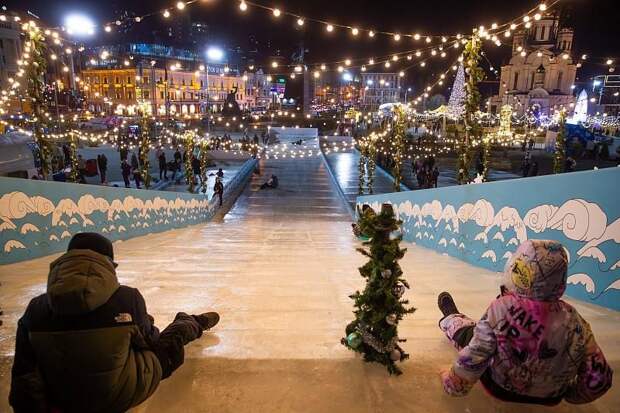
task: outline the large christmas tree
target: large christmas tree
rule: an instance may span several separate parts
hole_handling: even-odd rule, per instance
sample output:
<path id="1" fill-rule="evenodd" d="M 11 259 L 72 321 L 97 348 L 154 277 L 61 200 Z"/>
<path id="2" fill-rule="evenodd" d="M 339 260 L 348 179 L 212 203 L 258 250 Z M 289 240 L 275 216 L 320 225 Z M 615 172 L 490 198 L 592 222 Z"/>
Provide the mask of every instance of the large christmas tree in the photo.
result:
<path id="1" fill-rule="evenodd" d="M 364 360 L 368 362 L 377 362 L 385 365 L 390 374 L 402 374 L 401 370 L 397 367 L 396 362 L 404 360 L 409 357 L 398 344 L 404 340 L 399 339 L 397 329 L 398 323 L 406 314 L 414 312 L 415 308 L 407 308 L 409 301 L 402 298 L 409 286 L 398 263 L 407 250 L 399 247 L 403 235 L 393 236 L 403 222 L 396 220 L 391 204 L 384 204 L 379 215 L 369 212 L 362 215 L 358 223 L 360 231 L 371 239 L 363 243 L 367 248 L 358 248 L 359 252 L 368 257 L 369 261 L 359 269 L 360 275 L 366 279 L 366 286 L 362 292 L 357 291 L 349 297 L 354 300 L 355 318 L 346 328 L 346 338 L 342 338 L 342 343 L 349 348 L 364 355 Z"/>
<path id="2" fill-rule="evenodd" d="M 458 68 L 455 80 L 452 88 L 451 93 L 448 104 L 448 114 L 453 117 L 459 117 L 463 115 L 465 111 L 465 101 L 466 97 L 465 86 L 465 77 L 463 64 L 461 63 Z"/>

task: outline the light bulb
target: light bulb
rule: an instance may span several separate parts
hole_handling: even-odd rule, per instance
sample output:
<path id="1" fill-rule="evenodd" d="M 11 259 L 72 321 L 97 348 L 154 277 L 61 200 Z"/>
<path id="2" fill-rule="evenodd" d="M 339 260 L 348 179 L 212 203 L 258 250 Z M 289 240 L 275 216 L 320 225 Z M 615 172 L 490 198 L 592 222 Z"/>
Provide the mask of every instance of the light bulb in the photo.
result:
<path id="1" fill-rule="evenodd" d="M 241 1 L 241 3 L 239 5 L 240 10 L 242 11 L 246 11 L 248 7 L 246 3 L 244 2 L 246 1 Z"/>
<path id="2" fill-rule="evenodd" d="M 302 18 L 298 18 L 297 21 L 297 25 L 299 26 L 303 26 L 304 24 L 304 20 Z"/>
<path id="3" fill-rule="evenodd" d="M 332 32 L 334 29 L 333 25 L 329 24 L 326 26 L 326 30 L 329 32 Z"/>
<path id="4" fill-rule="evenodd" d="M 276 7 L 273 11 L 273 15 L 276 17 L 279 17 L 281 15 L 281 11 L 277 8 Z"/>
<path id="5" fill-rule="evenodd" d="M 186 7 L 186 6 L 185 2 L 181 1 L 178 1 L 176 5 L 177 9 L 182 10 Z"/>

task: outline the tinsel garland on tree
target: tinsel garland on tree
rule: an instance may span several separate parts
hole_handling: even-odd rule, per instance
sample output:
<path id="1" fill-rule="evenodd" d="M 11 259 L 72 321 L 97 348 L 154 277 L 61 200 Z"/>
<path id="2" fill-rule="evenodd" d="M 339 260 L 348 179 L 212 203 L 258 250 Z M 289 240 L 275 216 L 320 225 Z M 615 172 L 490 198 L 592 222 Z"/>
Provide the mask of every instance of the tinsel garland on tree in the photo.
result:
<path id="1" fill-rule="evenodd" d="M 208 154 L 209 146 L 207 141 L 203 140 L 200 144 L 200 169 L 201 183 L 201 187 L 200 191 L 203 193 L 207 193 L 207 183 L 208 181 L 207 170 L 209 163 L 209 158 Z"/>
<path id="2" fill-rule="evenodd" d="M 406 122 L 406 113 L 403 107 L 399 105 L 394 107 L 393 117 L 392 138 L 392 146 L 393 144 L 392 157 L 394 163 L 393 167 L 394 187 L 394 192 L 400 192 L 401 188 L 400 184 L 402 179 L 401 171 L 404 154 L 405 146 Z"/>
<path id="3" fill-rule="evenodd" d="M 483 139 L 482 144 L 483 169 L 482 177 L 484 182 L 488 182 L 489 168 L 490 161 L 491 155 L 491 137 L 486 135 Z"/>
<path id="4" fill-rule="evenodd" d="M 150 148 L 150 133 L 147 115 L 143 112 L 142 117 L 141 129 L 140 152 L 140 173 L 145 187 L 147 190 L 150 186 L 151 181 L 150 168 L 149 154 Z"/>
<path id="5" fill-rule="evenodd" d="M 478 121 L 477 116 L 480 106 L 481 97 L 478 87 L 478 83 L 484 80 L 484 71 L 479 67 L 480 57 L 481 40 L 474 34 L 465 46 L 463 57 L 466 69 L 466 89 L 465 112 L 464 120 L 465 124 L 465 133 L 464 138 L 459 144 L 459 150 L 457 167 L 459 184 L 465 184 L 470 182 L 470 166 L 472 158 L 472 151 L 475 141 L 481 142 L 482 129 Z"/>
<path id="6" fill-rule="evenodd" d="M 50 172 L 51 144 L 45 137 L 45 123 L 46 102 L 44 96 L 44 91 L 45 87 L 44 78 L 47 69 L 45 37 L 38 27 L 28 26 L 28 41 L 25 45 L 30 47 L 30 52 L 32 55 L 31 62 L 27 67 L 26 73 L 27 85 L 27 93 L 32 103 L 33 119 L 34 117 L 33 138 L 39 149 L 39 159 L 41 172 L 45 180 Z"/>
<path id="7" fill-rule="evenodd" d="M 402 298 L 409 284 L 403 277 L 403 273 L 398 262 L 405 254 L 406 250 L 399 247 L 403 235 L 394 236 L 393 234 L 400 230 L 401 221 L 396 220 L 392 206 L 384 203 L 379 214 L 375 214 L 369 207 L 358 222 L 358 231 L 371 239 L 363 243 L 366 248 L 358 248 L 359 252 L 370 259 L 359 271 L 366 281 L 365 290 L 356 292 L 349 297 L 354 300 L 355 318 L 346 328 L 346 337 L 341 340 L 342 344 L 351 349 L 362 354 L 366 362 L 377 362 L 386 366 L 390 374 L 402 374 L 396 362 L 405 360 L 409 357 L 398 344 L 405 341 L 398 338 L 398 323 L 407 314 L 415 312 L 415 308 L 408 308 L 409 301 Z"/>
<path id="8" fill-rule="evenodd" d="M 78 146 L 78 136 L 76 132 L 71 131 L 68 135 L 70 140 L 69 145 L 69 149 L 71 166 L 71 170 L 69 179 L 71 182 L 78 183 L 79 181 L 79 164 L 77 156 Z"/>
<path id="9" fill-rule="evenodd" d="M 558 132 L 556 137 L 553 170 L 555 174 L 561 173 L 564 171 L 566 160 L 566 114 L 564 110 L 561 109 L 558 122 L 559 127 Z"/>
<path id="10" fill-rule="evenodd" d="M 193 152 L 195 144 L 194 133 L 193 131 L 186 131 L 184 134 L 185 163 L 185 174 L 189 192 L 193 193 L 195 188 L 192 164 L 192 160 Z"/>
<path id="11" fill-rule="evenodd" d="M 374 194 L 374 183 L 376 167 L 377 150 L 376 139 L 376 135 L 372 135 L 369 140 L 368 152 L 367 173 L 367 186 L 369 194 Z"/>
<path id="12" fill-rule="evenodd" d="M 364 150 L 361 150 L 358 161 L 358 195 L 364 195 L 364 190 L 366 183 L 366 168 L 367 158 L 364 154 Z"/>

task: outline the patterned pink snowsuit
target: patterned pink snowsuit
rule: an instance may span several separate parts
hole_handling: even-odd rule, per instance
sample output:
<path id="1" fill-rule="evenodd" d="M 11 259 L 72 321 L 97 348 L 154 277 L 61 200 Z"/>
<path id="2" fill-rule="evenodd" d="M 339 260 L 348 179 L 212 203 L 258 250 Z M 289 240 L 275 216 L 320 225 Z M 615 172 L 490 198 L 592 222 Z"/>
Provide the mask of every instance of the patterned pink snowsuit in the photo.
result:
<path id="1" fill-rule="evenodd" d="M 507 291 L 492 303 L 478 323 L 461 314 L 454 314 L 440 320 L 440 327 L 459 350 L 458 358 L 450 370 L 442 374 L 443 387 L 448 394 L 459 396 L 466 395 L 475 382 L 480 379 L 486 389 L 496 397 L 508 401 L 553 405 L 565 400 L 570 403 L 588 403 L 602 396 L 611 386 L 613 373 L 596 342 L 589 325 L 573 307 L 560 299 L 566 289 L 567 255 L 562 245 L 554 241 L 529 240 L 521 245 L 506 265 L 504 285 Z"/>

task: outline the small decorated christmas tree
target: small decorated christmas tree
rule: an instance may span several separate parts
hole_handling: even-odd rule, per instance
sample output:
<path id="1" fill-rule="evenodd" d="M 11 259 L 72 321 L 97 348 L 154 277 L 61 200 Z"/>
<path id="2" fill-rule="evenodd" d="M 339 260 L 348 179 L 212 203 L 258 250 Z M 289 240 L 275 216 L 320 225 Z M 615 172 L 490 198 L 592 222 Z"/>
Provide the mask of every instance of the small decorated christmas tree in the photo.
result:
<path id="1" fill-rule="evenodd" d="M 396 220 L 391 204 L 384 204 L 379 215 L 365 214 L 360 223 L 360 230 L 371 239 L 363 243 L 367 248 L 358 248 L 359 252 L 368 257 L 369 261 L 359 269 L 361 276 L 367 280 L 363 292 L 357 291 L 349 297 L 354 300 L 355 318 L 346 328 L 346 337 L 340 341 L 349 348 L 364 355 L 364 360 L 368 362 L 377 362 L 385 365 L 390 374 L 402 374 L 401 370 L 397 367 L 396 362 L 405 360 L 409 357 L 398 344 L 406 340 L 399 339 L 397 328 L 399 322 L 406 314 L 415 312 L 415 308 L 407 308 L 409 301 L 402 298 L 409 286 L 398 263 L 407 250 L 399 247 L 403 235 L 393 236 L 400 229 L 401 221 Z"/>

